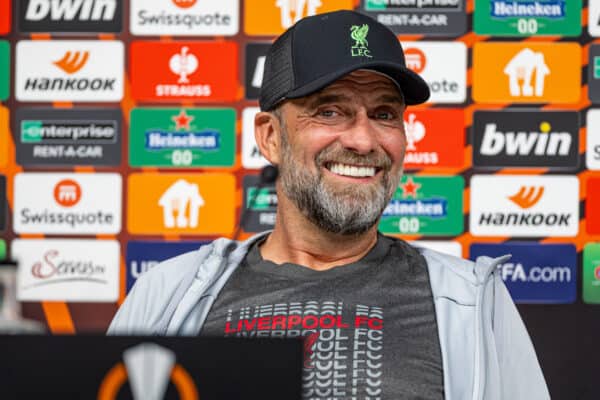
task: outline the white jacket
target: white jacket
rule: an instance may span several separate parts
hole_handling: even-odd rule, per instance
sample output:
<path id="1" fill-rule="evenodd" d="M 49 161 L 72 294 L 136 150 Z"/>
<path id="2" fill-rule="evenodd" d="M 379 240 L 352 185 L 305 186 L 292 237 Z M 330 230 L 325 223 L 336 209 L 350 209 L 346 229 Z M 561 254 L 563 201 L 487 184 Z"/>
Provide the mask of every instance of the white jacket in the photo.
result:
<path id="1" fill-rule="evenodd" d="M 525 327 L 505 286 L 496 270 L 497 265 L 510 257 L 506 256 L 496 259 L 481 256 L 474 262 L 425 249 L 418 249 L 427 261 L 436 314 L 443 365 L 445 400 L 544 400 L 550 398 L 548 390 L 533 347 Z M 140 277 L 112 321 L 107 334 L 115 335 L 198 335 L 209 311 L 223 286 L 244 258 L 251 244 L 265 234 L 262 233 L 240 243 L 223 238 L 192 252 L 186 253 L 163 262 Z"/>

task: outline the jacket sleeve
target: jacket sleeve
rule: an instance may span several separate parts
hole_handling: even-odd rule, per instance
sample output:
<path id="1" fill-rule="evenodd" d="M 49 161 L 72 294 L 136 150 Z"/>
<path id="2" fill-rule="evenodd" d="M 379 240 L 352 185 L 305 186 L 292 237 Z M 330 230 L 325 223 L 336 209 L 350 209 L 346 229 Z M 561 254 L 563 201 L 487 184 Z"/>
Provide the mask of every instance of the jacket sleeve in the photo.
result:
<path id="1" fill-rule="evenodd" d="M 516 308 L 506 287 L 498 273 L 494 273 L 494 304 L 493 327 L 498 360 L 501 395 L 501 400 L 545 400 L 550 398 L 547 386 L 532 343 L 525 326 Z"/>
<path id="2" fill-rule="evenodd" d="M 150 335 L 163 334 L 176 306 L 188 287 L 195 274 L 199 252 L 189 252 L 163 262 L 142 275 L 136 282 L 113 319 L 107 331 L 107 335 Z"/>

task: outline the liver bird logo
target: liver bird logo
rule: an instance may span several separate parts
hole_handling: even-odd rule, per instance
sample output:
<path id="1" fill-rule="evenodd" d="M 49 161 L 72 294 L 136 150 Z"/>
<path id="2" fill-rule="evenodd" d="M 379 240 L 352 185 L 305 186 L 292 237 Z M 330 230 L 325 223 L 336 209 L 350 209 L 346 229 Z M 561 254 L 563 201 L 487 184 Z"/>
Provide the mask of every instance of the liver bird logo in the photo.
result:
<path id="1" fill-rule="evenodd" d="M 369 26 L 366 24 L 361 25 L 363 26 L 353 25 L 351 28 L 351 37 L 355 42 L 354 47 L 360 47 L 365 48 L 368 46 L 368 42 L 366 39 L 369 30 Z"/>

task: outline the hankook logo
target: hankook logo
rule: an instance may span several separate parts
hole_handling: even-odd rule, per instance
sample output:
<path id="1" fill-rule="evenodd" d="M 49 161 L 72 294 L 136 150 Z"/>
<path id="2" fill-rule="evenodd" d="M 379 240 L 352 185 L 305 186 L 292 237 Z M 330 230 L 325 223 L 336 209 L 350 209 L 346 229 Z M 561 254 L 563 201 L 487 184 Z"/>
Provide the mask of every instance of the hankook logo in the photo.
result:
<path id="1" fill-rule="evenodd" d="M 568 237 L 577 235 L 579 224 L 579 182 L 577 177 L 571 176 L 500 175 L 496 176 L 476 175 L 471 178 L 471 206 L 470 221 L 471 233 L 480 236 L 515 236 L 522 237 L 563 236 Z"/>
<path id="2" fill-rule="evenodd" d="M 474 145 L 473 160 L 474 167 L 489 168 L 518 167 L 523 168 L 577 169 L 579 164 L 579 112 L 564 111 L 503 110 L 505 111 L 475 111 L 474 116 L 472 141 Z"/>
<path id="3" fill-rule="evenodd" d="M 120 101 L 123 95 L 123 59 L 124 53 L 123 44 L 118 41 L 47 41 L 18 41 L 16 48 L 16 69 L 15 90 L 17 101 L 80 101 L 109 102 Z M 52 64 L 57 68 L 48 68 Z"/>
<path id="4" fill-rule="evenodd" d="M 88 33 L 101 32 L 120 32 L 122 27 L 122 1 L 118 0 L 21 0 L 18 8 L 19 20 L 19 27 L 22 32 L 63 32 L 67 33 L 78 32 Z"/>
<path id="5" fill-rule="evenodd" d="M 68 74 L 73 74 L 83 68 L 89 57 L 89 51 L 78 52 L 73 52 L 67 51 L 61 59 L 53 63 L 61 69 Z"/>
<path id="6" fill-rule="evenodd" d="M 513 195 L 508 197 L 512 201 L 520 207 L 524 209 L 530 208 L 536 204 L 541 198 L 544 192 L 544 186 L 534 187 L 530 187 L 522 186 L 517 193 Z"/>

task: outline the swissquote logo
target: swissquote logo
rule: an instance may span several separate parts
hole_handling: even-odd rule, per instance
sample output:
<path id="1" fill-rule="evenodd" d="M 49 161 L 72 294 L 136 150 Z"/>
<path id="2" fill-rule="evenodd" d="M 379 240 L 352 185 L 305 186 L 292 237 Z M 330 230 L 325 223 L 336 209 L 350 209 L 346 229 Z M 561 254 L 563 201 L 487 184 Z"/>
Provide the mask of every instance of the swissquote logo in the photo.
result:
<path id="1" fill-rule="evenodd" d="M 117 241 L 109 240 L 60 240 L 56 239 L 34 240 L 27 240 L 15 239 L 12 244 L 12 254 L 19 262 L 20 267 L 18 273 L 17 296 L 20 301 L 64 301 L 113 302 L 117 300 L 119 287 L 119 267 L 120 249 Z"/>
<path id="2" fill-rule="evenodd" d="M 160 198 L 158 203 L 163 211 L 163 222 L 166 228 L 194 228 L 198 226 L 199 215 L 200 208 L 204 206 L 204 199 L 200 194 L 198 185 L 188 182 L 183 179 L 179 179 L 165 191 Z"/>
<path id="3" fill-rule="evenodd" d="M 139 100 L 195 100 L 234 101 L 237 96 L 237 44 L 233 42 L 145 42 L 132 42 L 131 54 L 132 95 Z"/>
<path id="4" fill-rule="evenodd" d="M 171 381 L 176 389 L 180 400 L 199 400 L 198 391 L 193 379 L 185 368 L 176 362 L 176 354 L 172 351 L 155 343 L 147 342 L 126 349 L 123 353 L 123 362 L 116 363 L 106 374 L 98 389 L 98 400 L 115 400 L 122 387 L 128 382 L 131 389 L 131 394 L 135 400 L 150 399 L 164 399 L 168 386 Z"/>
<path id="5" fill-rule="evenodd" d="M 113 173 L 76 174 L 54 173 L 20 173 L 15 176 L 14 228 L 15 232 L 20 233 L 70 234 L 74 235 L 87 234 L 115 234 L 121 231 L 121 178 L 119 174 Z"/>
<path id="6" fill-rule="evenodd" d="M 577 169 L 579 161 L 579 113 L 567 111 L 562 112 L 522 110 L 511 110 L 509 111 L 475 111 L 473 126 L 473 142 L 474 146 L 473 165 L 479 167 L 540 167 L 556 169 Z"/>
<path id="7" fill-rule="evenodd" d="M 132 34 L 142 36 L 152 35 L 195 36 L 214 35 L 229 36 L 234 35 L 238 32 L 239 22 L 239 2 L 235 0 L 131 0 L 130 29 Z"/>
<path id="8" fill-rule="evenodd" d="M 459 109 L 427 109 L 412 111 L 406 114 L 404 122 L 407 141 L 407 145 L 404 163 L 405 169 L 428 167 L 461 167 L 464 162 L 464 112 Z"/>
<path id="9" fill-rule="evenodd" d="M 22 32 L 120 32 L 122 25 L 122 1 L 114 0 L 22 0 L 19 4 L 19 27 Z"/>
<path id="10" fill-rule="evenodd" d="M 428 102 L 455 103 L 463 103 L 466 99 L 466 86 L 467 52 L 466 46 L 460 42 L 454 42 L 450 43 L 418 41 L 416 42 L 406 42 L 404 45 L 406 54 L 408 54 L 407 63 L 407 67 L 420 74 L 427 83 L 431 91 L 431 97 Z"/>
<path id="11" fill-rule="evenodd" d="M 80 201 L 82 192 L 81 187 L 75 180 L 69 179 L 64 179 L 59 182 L 55 185 L 54 192 L 54 198 L 56 202 L 60 205 L 64 207 L 71 207 L 75 205 Z"/>
<path id="12" fill-rule="evenodd" d="M 509 236 L 528 237 L 551 236 L 574 236 L 578 233 L 579 219 L 579 183 L 577 177 L 567 176 L 504 175 L 500 176 L 491 176 L 477 175 L 471 178 L 471 208 L 470 221 L 471 231 L 474 235 L 485 236 Z"/>
<path id="13" fill-rule="evenodd" d="M 116 41 L 19 41 L 16 47 L 16 98 L 20 101 L 88 101 L 99 102 L 120 101 L 123 95 L 123 43 Z"/>
<path id="14" fill-rule="evenodd" d="M 419 49 L 414 47 L 410 47 L 404 51 L 406 66 L 410 69 L 419 74 L 424 70 L 427 64 L 427 59 L 424 52 Z"/>

